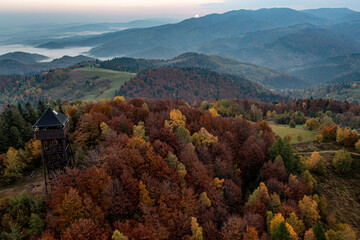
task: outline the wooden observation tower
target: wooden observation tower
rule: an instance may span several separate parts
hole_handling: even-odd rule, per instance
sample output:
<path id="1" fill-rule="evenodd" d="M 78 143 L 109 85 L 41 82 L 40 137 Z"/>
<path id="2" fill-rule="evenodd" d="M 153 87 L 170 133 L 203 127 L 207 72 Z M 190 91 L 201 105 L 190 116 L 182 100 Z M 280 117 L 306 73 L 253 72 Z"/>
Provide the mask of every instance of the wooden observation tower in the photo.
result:
<path id="1" fill-rule="evenodd" d="M 59 169 L 63 169 L 67 166 L 71 165 L 71 158 L 70 154 L 71 150 L 68 141 L 68 133 L 70 128 L 69 121 L 69 117 L 55 110 L 48 108 L 38 121 L 33 125 L 35 132 L 36 139 L 41 140 L 42 158 L 43 162 L 44 174 L 45 188 L 47 194 L 47 180 L 51 178 L 50 173 L 55 170 Z"/>

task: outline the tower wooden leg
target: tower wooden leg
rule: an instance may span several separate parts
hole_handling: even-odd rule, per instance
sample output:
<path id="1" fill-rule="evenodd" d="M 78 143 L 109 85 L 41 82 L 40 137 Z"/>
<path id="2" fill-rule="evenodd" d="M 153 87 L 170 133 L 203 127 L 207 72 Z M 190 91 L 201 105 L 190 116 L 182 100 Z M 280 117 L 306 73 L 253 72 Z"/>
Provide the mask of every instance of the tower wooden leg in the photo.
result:
<path id="1" fill-rule="evenodd" d="M 43 144 L 41 144 L 42 153 L 41 153 L 43 164 L 43 173 L 44 177 L 45 189 L 46 195 L 48 195 L 47 184 L 47 171 L 45 159 L 44 154 Z"/>

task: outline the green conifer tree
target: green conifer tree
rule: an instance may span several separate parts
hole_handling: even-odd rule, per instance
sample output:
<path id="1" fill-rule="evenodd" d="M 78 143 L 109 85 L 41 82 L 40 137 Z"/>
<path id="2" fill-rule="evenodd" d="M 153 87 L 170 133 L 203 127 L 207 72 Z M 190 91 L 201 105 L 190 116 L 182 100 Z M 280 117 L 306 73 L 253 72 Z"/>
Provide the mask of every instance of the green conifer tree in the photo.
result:
<path id="1" fill-rule="evenodd" d="M 292 240 L 290 236 L 290 233 L 287 228 L 284 222 L 281 222 L 278 228 L 274 230 L 274 231 L 271 235 L 271 240 Z"/>
<path id="2" fill-rule="evenodd" d="M 327 239 L 325 233 L 325 232 L 321 223 L 322 222 L 317 222 L 313 227 L 313 229 L 312 227 L 314 233 L 317 240 L 325 240 Z"/>

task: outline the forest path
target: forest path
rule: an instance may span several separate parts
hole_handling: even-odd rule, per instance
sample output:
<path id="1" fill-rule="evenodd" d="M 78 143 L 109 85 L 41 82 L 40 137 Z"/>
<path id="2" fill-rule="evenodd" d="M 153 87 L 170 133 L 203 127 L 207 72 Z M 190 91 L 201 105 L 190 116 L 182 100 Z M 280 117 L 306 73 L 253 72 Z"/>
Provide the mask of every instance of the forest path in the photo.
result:
<path id="1" fill-rule="evenodd" d="M 319 154 L 324 153 L 335 153 L 339 151 L 337 150 L 324 150 L 322 151 L 317 151 Z M 311 154 L 314 152 L 294 152 L 300 155 L 306 155 Z M 351 152 L 347 152 L 350 154 L 356 156 L 360 156 L 360 154 L 359 153 Z"/>

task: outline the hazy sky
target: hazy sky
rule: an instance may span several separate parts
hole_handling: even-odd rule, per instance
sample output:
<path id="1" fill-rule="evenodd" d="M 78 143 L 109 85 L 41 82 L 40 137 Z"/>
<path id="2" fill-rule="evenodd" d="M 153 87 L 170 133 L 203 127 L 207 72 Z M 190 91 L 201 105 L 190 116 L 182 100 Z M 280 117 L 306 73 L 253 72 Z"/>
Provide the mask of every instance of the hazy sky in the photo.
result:
<path id="1" fill-rule="evenodd" d="M 189 17 L 198 14 L 200 16 L 215 12 L 221 13 L 227 11 L 237 9 L 254 9 L 274 7 L 289 7 L 297 9 L 304 9 L 326 7 L 347 7 L 360 12 L 360 0 L 0 0 L 0 20 L 12 22 L 41 22 L 46 19 L 49 22 L 68 22 L 81 21 L 85 22 L 108 21 L 127 21 L 136 19 L 157 18 L 167 18 L 171 17 L 180 19 Z M 20 12 L 22 17 L 18 20 L 15 16 L 19 16 Z"/>

